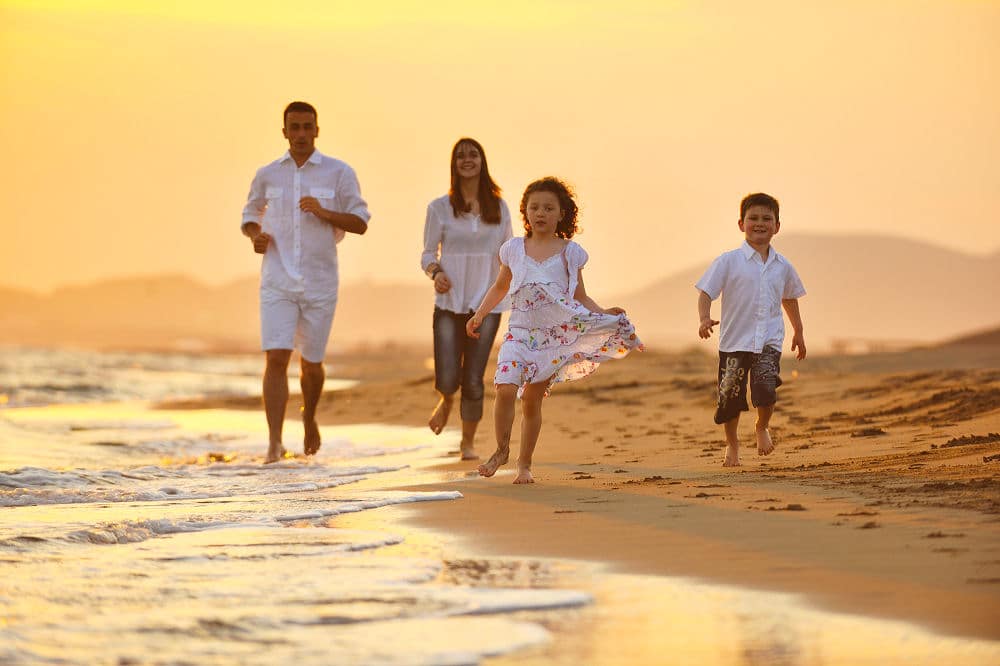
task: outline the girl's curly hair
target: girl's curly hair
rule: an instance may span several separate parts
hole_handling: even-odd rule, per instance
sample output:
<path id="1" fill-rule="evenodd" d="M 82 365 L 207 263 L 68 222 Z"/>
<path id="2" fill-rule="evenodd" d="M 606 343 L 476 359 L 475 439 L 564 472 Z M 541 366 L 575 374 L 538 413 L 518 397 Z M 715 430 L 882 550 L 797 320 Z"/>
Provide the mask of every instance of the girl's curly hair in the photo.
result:
<path id="1" fill-rule="evenodd" d="M 569 239 L 580 231 L 577 223 L 578 217 L 578 207 L 574 199 L 574 194 L 571 188 L 562 181 L 554 177 L 545 177 L 529 184 L 525 190 L 520 203 L 520 211 L 524 226 L 526 237 L 531 237 L 532 233 L 530 225 L 528 221 L 526 209 L 529 195 L 536 192 L 551 192 L 557 196 L 563 216 L 557 224 L 556 235 L 564 239 Z"/>

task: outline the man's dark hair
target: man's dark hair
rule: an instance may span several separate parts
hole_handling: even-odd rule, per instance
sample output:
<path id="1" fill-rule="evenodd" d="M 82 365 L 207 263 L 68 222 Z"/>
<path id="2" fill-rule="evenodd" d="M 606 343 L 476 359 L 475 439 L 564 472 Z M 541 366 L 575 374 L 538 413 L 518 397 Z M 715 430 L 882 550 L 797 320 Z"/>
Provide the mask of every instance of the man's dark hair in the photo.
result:
<path id="1" fill-rule="evenodd" d="M 764 206 L 773 212 L 775 217 L 776 222 L 780 222 L 779 211 L 779 203 L 777 199 L 765 193 L 754 193 L 746 196 L 741 202 L 740 207 L 740 220 L 744 219 L 746 212 L 750 207 L 757 206 Z"/>
<path id="2" fill-rule="evenodd" d="M 287 117 L 290 112 L 303 112 L 312 113 L 314 116 L 316 124 L 318 125 L 318 114 L 315 108 L 311 104 L 300 101 L 294 101 L 286 106 L 283 116 L 283 124 L 287 122 Z"/>

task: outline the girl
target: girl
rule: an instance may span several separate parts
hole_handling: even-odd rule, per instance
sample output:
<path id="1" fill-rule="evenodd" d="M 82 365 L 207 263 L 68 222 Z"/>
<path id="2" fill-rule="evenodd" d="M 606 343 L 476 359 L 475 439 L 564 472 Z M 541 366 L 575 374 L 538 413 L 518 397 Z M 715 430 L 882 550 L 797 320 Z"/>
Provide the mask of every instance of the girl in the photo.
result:
<path id="1" fill-rule="evenodd" d="M 485 464 L 479 465 L 479 475 L 490 477 L 508 460 L 515 399 L 521 397 L 523 415 L 521 445 L 514 484 L 534 483 L 530 468 L 533 453 L 541 427 L 541 403 L 553 383 L 581 378 L 593 372 L 601 361 L 624 357 L 631 349 L 643 347 L 621 307 L 602 308 L 587 295 L 582 274 L 588 256 L 581 246 L 570 240 L 577 230 L 578 208 L 568 187 L 558 179 L 547 177 L 529 184 L 522 197 L 520 210 L 524 223 L 525 237 L 508 240 L 500 249 L 500 270 L 496 280 L 467 324 L 467 334 L 475 339 L 486 315 L 510 292 L 511 312 L 508 331 L 499 351 L 496 374 L 495 422 L 497 449 Z"/>
<path id="2" fill-rule="evenodd" d="M 422 269 L 433 280 L 436 294 L 433 322 L 435 385 L 440 397 L 427 425 L 438 435 L 446 425 L 452 408 L 454 394 L 461 385 L 460 415 L 462 420 L 461 459 L 477 459 L 474 449 L 474 437 L 483 412 L 484 372 L 500 322 L 500 312 L 506 309 L 506 302 L 497 302 L 479 319 L 481 335 L 474 339 L 465 336 L 466 324 L 476 306 L 499 273 L 498 252 L 502 244 L 513 236 L 511 218 L 507 205 L 500 197 L 500 189 L 490 176 L 484 151 L 478 141 L 463 137 L 453 146 L 450 163 L 451 181 L 449 193 L 432 201 L 428 206 L 424 232 L 424 249 L 421 260 Z"/>

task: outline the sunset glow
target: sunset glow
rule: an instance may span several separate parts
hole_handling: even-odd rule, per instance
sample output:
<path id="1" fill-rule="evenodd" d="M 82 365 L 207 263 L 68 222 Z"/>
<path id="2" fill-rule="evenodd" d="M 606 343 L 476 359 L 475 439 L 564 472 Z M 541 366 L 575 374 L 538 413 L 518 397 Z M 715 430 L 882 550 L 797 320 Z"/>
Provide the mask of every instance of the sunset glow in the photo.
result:
<path id="1" fill-rule="evenodd" d="M 990 219 L 1000 204 L 1000 83 L 994 63 L 1000 61 L 1000 6 L 989 2 L 753 3 L 640 2 L 619 13 L 598 2 L 431 3 L 373 2 L 246 3 L 241 2 L 7 1 L 0 3 L 0 81 L 5 212 L 0 221 L 0 285 L 39 290 L 121 276 L 182 273 L 215 284 L 256 273 L 258 261 L 236 231 L 238 218 L 254 169 L 284 152 L 279 113 L 289 99 L 307 99 L 320 109 L 320 150 L 345 159 L 356 167 L 373 215 L 371 234 L 340 246 L 343 281 L 416 282 L 425 204 L 447 188 L 447 152 L 458 135 L 476 136 L 486 147 L 492 171 L 514 206 L 526 181 L 552 172 L 576 184 L 583 207 L 584 242 L 594 258 L 591 284 L 612 286 L 624 273 L 638 286 L 700 263 L 738 241 L 734 210 L 740 196 L 751 190 L 770 190 L 781 199 L 784 232 L 898 234 L 981 255 L 1000 249 L 1000 233 Z"/>

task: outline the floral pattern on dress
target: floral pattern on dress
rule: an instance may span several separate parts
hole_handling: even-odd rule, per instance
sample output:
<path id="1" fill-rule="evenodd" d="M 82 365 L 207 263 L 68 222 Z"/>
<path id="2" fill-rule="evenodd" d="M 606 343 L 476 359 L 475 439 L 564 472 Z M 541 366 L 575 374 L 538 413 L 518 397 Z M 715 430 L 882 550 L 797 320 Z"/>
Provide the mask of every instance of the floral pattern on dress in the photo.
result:
<path id="1" fill-rule="evenodd" d="M 563 287 L 556 282 L 523 282 L 511 297 L 512 313 L 509 329 L 500 350 L 495 380 L 496 384 L 515 384 L 519 386 L 518 395 L 522 395 L 526 384 L 548 381 L 546 395 L 553 384 L 578 379 L 593 373 L 601 362 L 626 356 L 631 350 L 644 348 L 627 316 L 590 312 L 575 299 L 567 298 Z M 566 271 L 565 267 L 557 264 L 559 270 Z M 539 271 L 545 267 L 537 264 Z"/>

